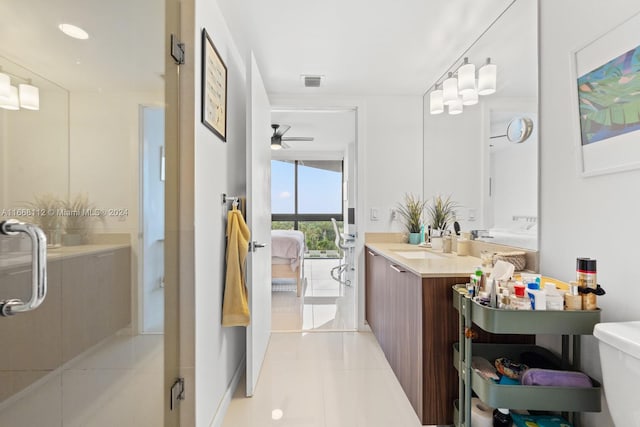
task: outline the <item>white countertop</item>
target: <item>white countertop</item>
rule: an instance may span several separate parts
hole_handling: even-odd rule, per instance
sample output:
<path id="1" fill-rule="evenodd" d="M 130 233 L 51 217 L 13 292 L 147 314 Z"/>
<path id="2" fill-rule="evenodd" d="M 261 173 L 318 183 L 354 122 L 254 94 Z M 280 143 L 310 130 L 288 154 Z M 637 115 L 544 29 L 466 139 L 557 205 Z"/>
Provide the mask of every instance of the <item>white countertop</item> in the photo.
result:
<path id="1" fill-rule="evenodd" d="M 65 246 L 57 248 L 47 248 L 47 257 L 48 263 L 55 260 L 100 253 L 131 246 L 127 244 L 87 244 L 89 245 Z M 6 254 L 0 254 L 0 269 L 6 269 L 16 267 L 26 266 L 31 264 L 31 251 L 25 252 Z"/>
<path id="2" fill-rule="evenodd" d="M 416 245 L 412 245 L 405 243 L 367 243 L 366 246 L 377 253 L 383 256 L 390 261 L 403 267 L 417 275 L 424 278 L 435 277 L 447 277 L 466 276 L 475 272 L 477 266 L 481 265 L 480 258 L 469 256 L 458 256 L 455 252 L 449 253 L 444 253 L 440 250 L 434 250 Z M 425 253 L 423 257 L 419 257 L 421 253 Z"/>

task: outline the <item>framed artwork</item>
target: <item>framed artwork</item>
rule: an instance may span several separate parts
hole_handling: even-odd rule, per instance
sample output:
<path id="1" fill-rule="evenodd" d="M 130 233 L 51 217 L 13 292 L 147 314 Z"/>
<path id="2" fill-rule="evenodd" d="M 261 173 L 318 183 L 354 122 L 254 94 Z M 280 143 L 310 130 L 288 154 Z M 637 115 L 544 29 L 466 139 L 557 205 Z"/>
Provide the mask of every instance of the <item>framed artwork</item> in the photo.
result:
<path id="1" fill-rule="evenodd" d="M 579 173 L 584 176 L 597 175 L 640 168 L 640 31 L 640 13 L 631 17 L 623 23 L 572 53 L 573 76 L 572 87 L 575 99 L 575 122 Z"/>
<path id="2" fill-rule="evenodd" d="M 227 94 L 227 68 L 219 54 L 207 32 L 205 28 L 202 31 L 202 73 L 201 120 L 204 125 L 225 142 L 226 142 Z"/>

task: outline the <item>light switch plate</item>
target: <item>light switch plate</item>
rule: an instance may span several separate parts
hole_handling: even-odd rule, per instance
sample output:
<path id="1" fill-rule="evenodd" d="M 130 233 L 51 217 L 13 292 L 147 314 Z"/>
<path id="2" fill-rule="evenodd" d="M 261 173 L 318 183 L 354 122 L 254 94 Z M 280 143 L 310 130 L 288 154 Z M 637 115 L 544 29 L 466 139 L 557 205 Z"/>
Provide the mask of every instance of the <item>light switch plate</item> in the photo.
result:
<path id="1" fill-rule="evenodd" d="M 379 219 L 379 209 L 377 208 L 371 208 L 370 213 L 370 219 L 373 221 L 378 221 Z"/>

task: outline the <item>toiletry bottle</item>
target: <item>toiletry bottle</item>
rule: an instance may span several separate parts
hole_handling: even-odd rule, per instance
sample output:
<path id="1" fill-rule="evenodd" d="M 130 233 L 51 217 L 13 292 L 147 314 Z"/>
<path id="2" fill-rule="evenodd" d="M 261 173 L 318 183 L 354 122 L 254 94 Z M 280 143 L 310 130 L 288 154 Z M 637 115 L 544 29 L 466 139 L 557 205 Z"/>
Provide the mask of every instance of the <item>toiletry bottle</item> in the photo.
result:
<path id="1" fill-rule="evenodd" d="M 475 271 L 475 275 L 476 275 L 479 287 L 481 290 L 485 290 L 485 278 L 483 272 L 482 267 L 478 266 Z"/>
<path id="2" fill-rule="evenodd" d="M 514 287 L 515 292 L 513 296 L 510 297 L 510 308 L 516 310 L 532 310 L 531 300 L 525 293 L 525 286 L 518 281 Z"/>
<path id="3" fill-rule="evenodd" d="M 494 279 L 490 278 L 486 281 L 488 289 L 488 290 L 490 297 L 490 307 L 494 308 L 498 308 L 499 300 L 498 302 L 497 283 Z"/>
<path id="4" fill-rule="evenodd" d="M 569 310 L 574 311 L 582 309 L 582 298 L 578 290 L 578 283 L 574 281 L 569 283 L 569 292 L 564 295 L 564 304 L 565 310 Z"/>
<path id="5" fill-rule="evenodd" d="M 425 228 L 424 224 L 421 224 L 420 231 L 420 243 L 424 243 L 425 241 Z"/>
<path id="6" fill-rule="evenodd" d="M 596 265 L 597 263 L 595 259 L 585 258 L 577 258 L 576 271 L 576 275 L 579 286 L 592 288 L 593 289 L 597 289 L 597 284 Z"/>
<path id="7" fill-rule="evenodd" d="M 544 290 L 539 289 L 537 283 L 529 283 L 527 286 L 526 292 L 530 299 L 532 308 L 534 310 L 547 310 L 546 301 L 546 295 Z"/>
<path id="8" fill-rule="evenodd" d="M 558 292 L 554 283 L 546 282 L 544 288 L 546 303 L 546 310 L 564 310 L 564 303 L 562 295 Z"/>
<path id="9" fill-rule="evenodd" d="M 502 291 L 501 299 L 499 304 L 499 308 L 504 309 L 511 309 L 510 300 L 510 294 L 509 290 L 505 288 Z"/>
<path id="10" fill-rule="evenodd" d="M 511 427 L 512 423 L 512 417 L 510 416 L 509 409 L 498 408 L 493 411 L 493 427 Z"/>

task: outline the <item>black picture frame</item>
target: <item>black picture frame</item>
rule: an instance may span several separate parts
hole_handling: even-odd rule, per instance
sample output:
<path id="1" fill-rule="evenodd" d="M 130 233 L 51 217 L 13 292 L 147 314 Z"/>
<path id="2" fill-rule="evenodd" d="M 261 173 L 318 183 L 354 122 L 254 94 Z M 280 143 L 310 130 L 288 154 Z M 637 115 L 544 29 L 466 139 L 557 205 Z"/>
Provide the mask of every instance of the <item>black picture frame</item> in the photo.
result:
<path id="1" fill-rule="evenodd" d="M 226 135 L 227 111 L 227 68 L 215 46 L 207 31 L 203 27 L 202 32 L 202 60 L 201 93 L 201 123 L 225 142 L 227 141 Z"/>

